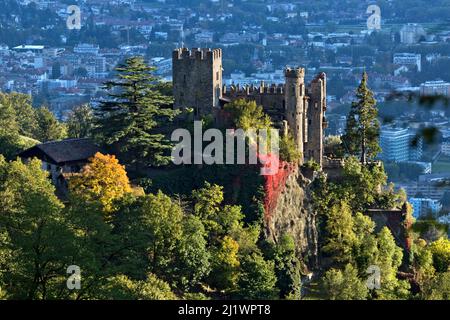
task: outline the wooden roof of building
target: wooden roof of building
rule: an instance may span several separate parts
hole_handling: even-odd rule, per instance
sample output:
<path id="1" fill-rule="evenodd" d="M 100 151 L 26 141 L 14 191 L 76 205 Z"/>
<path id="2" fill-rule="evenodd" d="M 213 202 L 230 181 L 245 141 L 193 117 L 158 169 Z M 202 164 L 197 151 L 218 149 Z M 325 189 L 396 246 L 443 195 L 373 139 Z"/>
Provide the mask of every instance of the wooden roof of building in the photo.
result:
<path id="1" fill-rule="evenodd" d="M 58 165 L 66 163 L 86 161 L 98 152 L 102 152 L 101 148 L 94 143 L 91 139 L 85 138 L 78 139 L 69 139 L 58 141 L 53 141 L 39 144 L 20 153 L 18 157 L 25 158 L 31 158 L 35 157 L 42 160 Z"/>

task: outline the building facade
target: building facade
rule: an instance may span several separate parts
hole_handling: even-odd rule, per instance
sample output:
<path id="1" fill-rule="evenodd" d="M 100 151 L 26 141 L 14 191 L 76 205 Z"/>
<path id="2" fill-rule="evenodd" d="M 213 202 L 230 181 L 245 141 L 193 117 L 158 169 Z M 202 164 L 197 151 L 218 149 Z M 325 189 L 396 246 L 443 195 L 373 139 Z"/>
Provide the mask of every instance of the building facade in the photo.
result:
<path id="1" fill-rule="evenodd" d="M 397 65 L 408 66 L 412 66 L 416 67 L 418 72 L 421 72 L 422 68 L 421 63 L 421 54 L 407 53 L 395 53 L 393 57 L 393 63 Z"/>
<path id="2" fill-rule="evenodd" d="M 380 158 L 385 161 L 399 162 L 412 161 L 417 161 L 421 159 L 422 155 L 422 140 L 418 139 L 415 144 L 413 142 L 416 136 L 412 130 L 393 127 L 389 126 L 381 127 L 380 140 L 380 146 L 382 150 Z"/>
<path id="3" fill-rule="evenodd" d="M 441 150 L 444 155 L 449 156 L 450 156 L 450 138 L 447 139 L 442 142 Z"/>
<path id="4" fill-rule="evenodd" d="M 450 96 L 450 84 L 449 82 L 445 82 L 441 80 L 437 80 L 439 81 L 428 81 L 420 85 L 420 94 L 423 96 Z"/>
<path id="5" fill-rule="evenodd" d="M 440 202 L 437 200 L 433 200 L 429 198 L 409 198 L 409 202 L 410 202 L 414 210 L 412 215 L 416 218 L 425 217 L 430 215 L 435 216 L 442 210 L 442 206 Z"/>
<path id="6" fill-rule="evenodd" d="M 401 43 L 406 44 L 414 44 L 419 42 L 421 38 L 425 36 L 427 34 L 426 33 L 421 25 L 413 23 L 409 23 L 409 24 L 404 25 L 400 31 L 400 39 Z"/>

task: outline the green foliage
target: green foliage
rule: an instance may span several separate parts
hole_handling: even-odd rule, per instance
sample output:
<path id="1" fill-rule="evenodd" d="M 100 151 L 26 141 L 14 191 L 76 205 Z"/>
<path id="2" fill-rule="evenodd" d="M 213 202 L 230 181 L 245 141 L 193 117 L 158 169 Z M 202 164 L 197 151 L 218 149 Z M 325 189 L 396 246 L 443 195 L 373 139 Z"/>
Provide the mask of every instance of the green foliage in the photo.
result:
<path id="1" fill-rule="evenodd" d="M 321 166 L 313 159 L 309 159 L 303 166 L 306 168 L 310 169 L 314 171 L 319 171 L 321 170 Z"/>
<path id="2" fill-rule="evenodd" d="M 358 278 L 358 270 L 348 263 L 343 270 L 332 269 L 326 272 L 322 280 L 323 291 L 327 299 L 334 300 L 365 300 L 368 296 L 368 290 L 366 284 Z"/>
<path id="3" fill-rule="evenodd" d="M 113 222 L 116 232 L 120 233 L 123 241 L 131 249 L 121 259 L 121 264 L 127 266 L 126 270 L 131 271 L 133 276 L 138 278 L 143 276 L 142 272 L 149 271 L 176 288 L 186 290 L 199 284 L 201 280 L 209 274 L 210 268 L 210 253 L 207 249 L 206 234 L 202 221 L 194 216 L 185 214 L 179 204 L 160 192 L 155 195 L 151 194 L 134 199 L 133 197 L 123 200 L 116 218 Z"/>
<path id="4" fill-rule="evenodd" d="M 233 123 L 235 127 L 245 130 L 254 129 L 254 130 L 263 129 L 269 129 L 271 126 L 271 120 L 269 116 L 264 113 L 262 106 L 258 106 L 255 101 L 247 101 L 243 99 L 239 99 L 230 103 L 225 106 L 225 110 L 231 113 L 231 118 L 233 119 Z"/>
<path id="5" fill-rule="evenodd" d="M 419 239 L 414 242 L 411 249 L 411 255 L 412 265 L 414 272 L 416 280 L 421 289 L 419 296 L 420 298 L 424 298 L 429 295 L 432 288 L 434 279 L 436 274 L 435 269 L 433 265 L 433 255 L 430 250 L 426 246 L 426 241 Z"/>
<path id="6" fill-rule="evenodd" d="M 345 264 L 351 261 L 353 246 L 356 240 L 356 236 L 353 230 L 354 228 L 354 224 L 350 207 L 344 202 L 343 202 L 332 207 L 328 215 L 325 229 L 327 233 L 326 241 L 323 247 L 323 251 L 329 255 L 337 264 Z"/>
<path id="7" fill-rule="evenodd" d="M 30 104 L 30 96 L 15 93 L 9 94 L 0 93 L 0 154 L 2 154 L 9 159 L 13 159 L 18 153 L 27 147 L 33 145 L 32 140 L 28 140 L 24 135 L 30 136 L 34 133 L 36 125 L 35 121 L 34 110 Z"/>
<path id="8" fill-rule="evenodd" d="M 398 269 L 402 263 L 403 253 L 401 248 L 397 247 L 394 238 L 388 228 L 384 227 L 377 236 L 378 249 L 378 253 L 376 256 L 373 264 L 379 267 L 381 272 L 381 289 L 375 293 L 378 299 L 390 300 L 397 299 L 407 299 L 409 296 L 409 285 L 406 281 L 397 279 L 397 273 Z"/>
<path id="9" fill-rule="evenodd" d="M 296 145 L 294 139 L 291 134 L 286 135 L 288 136 L 283 136 L 280 140 L 280 159 L 287 162 L 294 163 L 299 162 L 302 158 L 303 156 Z"/>
<path id="10" fill-rule="evenodd" d="M 17 93 L 9 93 L 11 94 L 0 93 L 0 105 L 2 105 L 14 113 L 14 116 L 8 115 L 8 111 L 3 111 L 2 114 L 5 118 L 2 119 L 8 119 L 12 121 L 9 125 L 9 127 L 14 130 L 9 132 L 15 132 L 17 128 L 19 135 L 35 138 L 35 132 L 37 125 L 37 121 L 35 113 L 35 109 L 31 106 L 31 96 L 23 94 Z"/>
<path id="11" fill-rule="evenodd" d="M 92 108 L 88 105 L 82 105 L 73 109 L 68 116 L 67 123 L 66 122 L 68 134 L 69 138 L 85 138 L 90 136 L 93 128 L 94 122 L 94 116 Z"/>
<path id="12" fill-rule="evenodd" d="M 171 144 L 166 138 L 164 134 L 157 130 L 167 124 L 177 113 L 170 106 L 172 99 L 159 91 L 158 80 L 153 76 L 154 68 L 147 65 L 141 57 L 131 57 L 126 60 L 124 64 L 116 68 L 117 74 L 117 80 L 110 81 L 105 84 L 106 88 L 109 92 L 110 99 L 103 102 L 95 112 L 95 128 L 93 133 L 100 142 L 106 146 L 126 164 L 134 164 L 143 166 L 152 165 L 160 165 L 169 163 L 170 156 L 166 154 L 171 148 Z"/>
<path id="13" fill-rule="evenodd" d="M 335 157 L 343 157 L 344 154 L 342 146 L 342 141 L 340 136 L 330 136 L 332 135 L 325 137 L 324 148 L 324 153 L 327 155 L 331 154 Z"/>
<path id="14" fill-rule="evenodd" d="M 386 176 L 382 166 L 374 165 L 365 166 L 360 164 L 357 159 L 353 157 L 350 157 L 345 160 L 342 183 L 340 184 L 339 188 L 345 198 L 349 203 L 352 209 L 356 211 L 362 211 L 366 208 L 370 207 L 374 204 L 381 194 L 380 188 L 386 184 Z"/>
<path id="15" fill-rule="evenodd" d="M 384 184 L 385 178 L 383 167 L 363 165 L 355 158 L 348 158 L 345 163 L 343 176 L 339 184 L 329 183 L 320 175 L 313 184 L 313 199 L 316 203 L 316 207 L 322 214 L 319 222 L 322 229 L 322 253 L 328 257 L 331 263 L 331 267 L 340 271 L 334 271 L 329 275 L 339 284 L 342 277 L 340 273 L 346 265 L 350 264 L 357 269 L 357 274 L 360 279 L 367 279 L 366 271 L 370 265 L 380 267 L 381 277 L 381 289 L 370 292 L 370 297 L 378 299 L 405 299 L 409 297 L 409 283 L 397 279 L 397 272 L 402 262 L 403 254 L 401 248 L 397 247 L 391 232 L 385 227 L 380 233 L 375 234 L 375 224 L 370 218 L 360 213 L 374 204 L 384 203 L 391 208 L 398 205 L 398 195 L 390 191 L 381 191 L 379 187 Z M 331 296 L 337 296 L 336 292 Z"/>
<path id="16" fill-rule="evenodd" d="M 133 280 L 124 275 L 118 275 L 108 278 L 105 285 L 101 289 L 101 299 L 127 300 L 176 300 L 176 295 L 171 290 L 169 285 L 152 274 L 148 274 L 146 280 Z"/>
<path id="17" fill-rule="evenodd" d="M 434 242 L 430 245 L 430 249 L 433 255 L 434 266 L 438 272 L 444 272 L 448 271 L 450 264 L 450 240 L 448 239 L 440 238 L 440 239 Z"/>
<path id="18" fill-rule="evenodd" d="M 368 159 L 374 159 L 381 149 L 378 143 L 380 124 L 377 118 L 378 112 L 373 94 L 367 86 L 368 75 L 364 71 L 360 85 L 357 90 L 356 95 L 358 101 L 354 102 L 349 115 L 348 114 L 346 131 L 343 137 L 342 136 L 343 148 L 351 155 L 360 156 L 361 163 L 365 164 Z"/>
<path id="19" fill-rule="evenodd" d="M 276 283 L 277 279 L 275 273 L 275 266 L 273 261 L 267 261 L 260 255 L 254 252 L 253 254 L 244 256 L 241 260 L 241 270 L 238 283 L 239 291 L 239 295 L 243 299 L 274 299 L 278 297 L 278 290 L 276 287 Z"/>
<path id="20" fill-rule="evenodd" d="M 301 262 L 297 257 L 296 247 L 295 242 L 292 236 L 288 234 L 284 234 L 276 245 L 274 245 L 271 259 L 275 262 L 275 269 L 277 277 L 277 288 L 279 288 L 281 297 L 300 300 L 301 296 Z"/>
<path id="21" fill-rule="evenodd" d="M 240 263 L 238 255 L 239 249 L 239 245 L 231 236 L 225 236 L 221 241 L 219 246 L 213 256 L 212 265 L 213 263 L 213 269 L 210 275 L 210 283 L 214 285 L 218 290 L 231 291 L 236 290 L 239 276 L 239 271 Z"/>
<path id="22" fill-rule="evenodd" d="M 183 221 L 183 235 L 178 246 L 177 245 L 175 263 L 177 267 L 175 281 L 179 284 L 178 287 L 183 289 L 188 290 L 197 285 L 211 272 L 211 254 L 207 249 L 207 234 L 204 226 L 201 220 L 194 216 L 186 216 Z"/>
<path id="23" fill-rule="evenodd" d="M 226 203 L 238 203 L 244 216 L 244 221 L 248 223 L 258 222 L 262 221 L 263 211 L 261 207 L 261 202 L 264 196 L 264 191 L 262 187 L 265 179 L 260 175 L 260 171 L 258 167 L 254 167 L 230 165 L 212 165 L 193 168 L 192 166 L 185 166 L 172 169 L 164 169 L 151 176 L 151 185 L 147 185 L 146 192 L 151 193 L 157 192 L 161 190 L 166 194 L 174 196 L 179 195 L 186 198 L 190 198 L 192 191 L 200 189 L 205 186 L 204 182 L 208 181 L 212 184 L 223 186 L 224 199 Z"/>
<path id="24" fill-rule="evenodd" d="M 241 221 L 244 217 L 241 211 L 240 207 L 234 206 L 222 205 L 224 200 L 223 187 L 216 185 L 212 185 L 206 182 L 203 188 L 193 191 L 192 196 L 194 203 L 194 214 L 202 220 L 211 238 L 228 234 L 232 229 L 241 227 Z"/>
<path id="25" fill-rule="evenodd" d="M 59 122 L 53 114 L 47 107 L 42 107 L 36 110 L 36 117 L 37 125 L 36 130 L 34 136 L 37 140 L 44 142 L 63 139 L 67 137 L 67 129 L 65 125 Z"/>
<path id="26" fill-rule="evenodd" d="M 429 300 L 450 300 L 450 271 L 448 271 L 438 275 L 434 280 L 431 286 L 429 296 L 428 294 L 425 298 Z"/>
<path id="27" fill-rule="evenodd" d="M 0 236 L 1 240 L 0 247 L 0 270 L 0 283 L 12 299 L 38 299 L 63 298 L 67 295 L 67 291 L 60 291 L 64 282 L 65 270 L 71 263 L 75 253 L 73 243 L 73 235 L 66 227 L 68 223 L 62 211 L 63 205 L 54 194 L 54 188 L 47 177 L 47 173 L 41 170 L 41 163 L 37 160 L 33 160 L 26 165 L 18 161 L 8 163 L 0 158 Z"/>
<path id="28" fill-rule="evenodd" d="M 446 238 L 447 234 L 448 226 L 440 223 L 434 219 L 421 218 L 420 220 L 415 221 L 412 227 L 412 231 L 413 231 L 422 239 L 429 243 L 435 242 L 441 238 Z"/>

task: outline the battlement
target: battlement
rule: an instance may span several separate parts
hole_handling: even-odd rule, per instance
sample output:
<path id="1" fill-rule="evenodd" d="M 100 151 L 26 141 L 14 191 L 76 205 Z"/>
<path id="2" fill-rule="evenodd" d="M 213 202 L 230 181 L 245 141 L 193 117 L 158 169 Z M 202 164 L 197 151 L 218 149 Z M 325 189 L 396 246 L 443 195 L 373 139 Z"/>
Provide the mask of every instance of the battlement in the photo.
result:
<path id="1" fill-rule="evenodd" d="M 285 76 L 288 78 L 304 78 L 305 76 L 305 69 L 303 68 L 286 68 L 285 71 Z"/>
<path id="2" fill-rule="evenodd" d="M 199 61 L 221 59 L 222 57 L 222 51 L 221 49 L 201 48 L 195 48 L 191 49 L 183 48 L 178 48 L 173 51 L 173 60 L 183 60 L 190 59 Z"/>
<path id="3" fill-rule="evenodd" d="M 232 85 L 228 87 L 224 86 L 223 91 L 224 94 L 232 96 L 251 96 L 255 95 L 268 94 L 284 96 L 284 85 L 282 84 L 277 85 L 273 84 L 271 85 L 267 85 L 262 81 L 260 86 L 248 85 L 243 86 L 237 85 Z"/>

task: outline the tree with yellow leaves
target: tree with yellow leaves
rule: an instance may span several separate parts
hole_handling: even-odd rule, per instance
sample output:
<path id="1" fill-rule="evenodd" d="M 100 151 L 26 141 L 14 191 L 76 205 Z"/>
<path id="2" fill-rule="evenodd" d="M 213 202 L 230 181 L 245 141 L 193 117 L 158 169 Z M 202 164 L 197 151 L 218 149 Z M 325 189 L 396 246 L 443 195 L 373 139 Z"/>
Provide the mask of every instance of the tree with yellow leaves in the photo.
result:
<path id="1" fill-rule="evenodd" d="M 114 155 L 104 155 L 100 153 L 96 153 L 94 157 L 90 159 L 88 164 L 82 170 L 80 174 L 72 176 L 69 180 L 69 185 L 70 193 L 77 198 L 79 197 L 88 202 L 98 202 L 102 207 L 107 216 L 114 210 L 114 201 L 121 198 L 126 194 L 132 192 L 132 189 L 124 166 L 121 165 Z"/>

